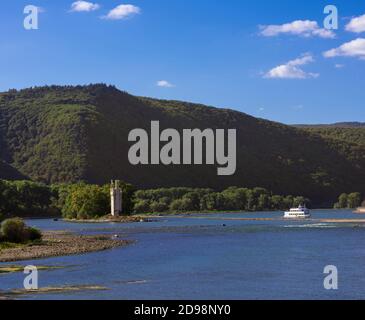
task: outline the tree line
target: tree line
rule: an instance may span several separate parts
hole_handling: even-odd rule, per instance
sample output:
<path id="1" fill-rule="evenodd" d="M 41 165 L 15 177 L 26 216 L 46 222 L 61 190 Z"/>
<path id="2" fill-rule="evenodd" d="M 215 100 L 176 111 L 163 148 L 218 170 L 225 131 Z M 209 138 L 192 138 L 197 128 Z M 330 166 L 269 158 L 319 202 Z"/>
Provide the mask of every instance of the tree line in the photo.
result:
<path id="1" fill-rule="evenodd" d="M 335 209 L 346 209 L 344 208 L 350 209 L 354 209 L 358 207 L 363 206 L 365 207 L 365 200 L 362 204 L 363 195 L 359 192 L 355 192 L 348 194 L 344 193 L 339 196 L 338 201 L 334 206 Z"/>
<path id="2" fill-rule="evenodd" d="M 310 206 L 310 200 L 304 197 L 273 195 L 267 190 L 263 188 L 257 188 L 251 189 L 245 188 L 231 187 L 221 192 L 216 192 L 210 189 L 172 188 L 166 188 L 150 190 L 139 190 L 135 192 L 134 199 L 134 213 L 147 213 L 145 212 L 157 213 L 193 212 L 196 211 L 200 212 L 207 211 L 250 211 L 283 210 L 291 207 L 305 204 Z"/>
<path id="3" fill-rule="evenodd" d="M 246 188 L 232 187 L 220 192 L 209 189 L 179 188 L 164 188 L 149 190 L 138 190 L 130 184 L 122 183 L 121 187 L 123 191 L 123 215 L 153 213 L 175 213 L 221 211 L 251 211 L 284 210 L 304 204 L 311 206 L 310 200 L 302 196 L 282 195 L 275 195 L 263 188 L 256 188 L 250 189 Z M 104 216 L 110 214 L 110 185 L 95 185 L 86 183 L 49 185 L 27 181 L 10 181 L 0 180 L 0 216 L 21 216 L 45 217 L 61 215 L 66 218 L 75 219 L 86 219 Z M 334 206 L 338 208 L 354 208 L 360 206 L 362 198 L 360 192 L 347 195 L 343 194 L 339 198 L 339 202 Z"/>

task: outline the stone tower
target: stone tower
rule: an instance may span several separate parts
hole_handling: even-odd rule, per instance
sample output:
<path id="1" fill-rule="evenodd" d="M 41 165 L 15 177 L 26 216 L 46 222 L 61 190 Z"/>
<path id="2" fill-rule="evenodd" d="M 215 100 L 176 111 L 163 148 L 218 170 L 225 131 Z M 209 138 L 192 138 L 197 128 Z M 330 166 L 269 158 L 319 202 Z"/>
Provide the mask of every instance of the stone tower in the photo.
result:
<path id="1" fill-rule="evenodd" d="M 122 212 L 122 191 L 120 187 L 120 181 L 118 180 L 112 180 L 111 183 L 110 193 L 111 195 L 111 215 L 114 216 L 119 216 Z"/>

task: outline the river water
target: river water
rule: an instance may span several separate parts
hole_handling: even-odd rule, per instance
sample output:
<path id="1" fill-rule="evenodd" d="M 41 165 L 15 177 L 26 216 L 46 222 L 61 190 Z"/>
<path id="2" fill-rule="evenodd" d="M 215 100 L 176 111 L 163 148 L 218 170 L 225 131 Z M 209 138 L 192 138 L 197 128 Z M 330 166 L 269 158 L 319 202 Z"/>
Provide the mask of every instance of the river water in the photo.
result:
<path id="1" fill-rule="evenodd" d="M 44 230 L 66 230 L 88 235 L 95 234 L 119 235 L 123 239 L 135 240 L 135 243 L 127 247 L 77 256 L 60 257 L 17 263 L 17 265 L 62 266 L 66 268 L 39 272 L 39 287 L 79 286 L 102 286 L 109 289 L 102 291 L 82 291 L 69 293 L 47 294 L 31 294 L 20 298 L 25 299 L 225 299 L 365 299 L 365 227 L 358 223 L 321 223 L 319 219 L 365 219 L 365 216 L 354 215 L 351 211 L 337 210 L 313 211 L 313 219 L 304 221 L 289 221 L 281 220 L 282 213 L 269 212 L 257 213 L 198 215 L 187 217 L 171 217 L 159 219 L 155 222 L 127 224 L 78 224 L 49 220 L 29 220 L 28 224 Z M 22 288 L 25 275 L 21 273 L 0 275 L 0 291 L 6 291 Z M 324 267 L 332 264 L 338 268 L 339 290 L 328 291 L 324 287 Z M 274 221 L 254 221 L 232 220 L 230 219 L 251 218 L 278 218 Z"/>

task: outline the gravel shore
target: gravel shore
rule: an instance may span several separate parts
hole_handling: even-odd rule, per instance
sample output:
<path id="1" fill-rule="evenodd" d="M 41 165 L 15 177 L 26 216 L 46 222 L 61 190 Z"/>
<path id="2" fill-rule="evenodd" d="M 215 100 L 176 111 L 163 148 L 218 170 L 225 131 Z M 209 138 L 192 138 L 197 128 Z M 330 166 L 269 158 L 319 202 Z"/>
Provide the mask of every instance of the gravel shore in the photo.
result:
<path id="1" fill-rule="evenodd" d="M 43 239 L 42 243 L 33 245 L 27 245 L 19 247 L 0 250 L 0 262 L 11 262 L 37 259 L 61 256 L 76 255 L 106 250 L 128 245 L 132 243 L 131 241 L 113 239 L 107 236 L 82 236 L 64 232 L 45 232 L 43 235 Z"/>

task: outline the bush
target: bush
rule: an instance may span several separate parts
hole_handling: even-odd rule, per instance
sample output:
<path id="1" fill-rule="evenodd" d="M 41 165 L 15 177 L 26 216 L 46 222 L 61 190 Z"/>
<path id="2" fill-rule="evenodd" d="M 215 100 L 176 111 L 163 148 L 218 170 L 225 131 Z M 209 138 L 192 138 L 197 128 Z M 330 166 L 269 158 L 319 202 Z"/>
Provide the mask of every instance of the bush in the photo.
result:
<path id="1" fill-rule="evenodd" d="M 9 242 L 18 243 L 25 242 L 26 240 L 27 235 L 25 231 L 26 231 L 26 226 L 24 222 L 20 219 L 18 218 L 14 218 L 16 219 L 9 219 L 4 221 L 1 225 L 1 233 L 4 240 Z"/>
<path id="2" fill-rule="evenodd" d="M 28 228 L 28 233 L 29 241 L 33 241 L 40 240 L 42 238 L 42 234 L 41 233 L 38 229 L 34 228 L 30 227 L 32 228 Z"/>
<path id="3" fill-rule="evenodd" d="M 2 222 L 0 232 L 2 241 L 14 243 L 24 243 L 29 241 L 33 241 L 41 239 L 42 235 L 37 229 L 27 227 L 23 220 L 19 218 L 14 218 L 12 219 L 8 219 Z"/>

